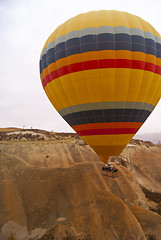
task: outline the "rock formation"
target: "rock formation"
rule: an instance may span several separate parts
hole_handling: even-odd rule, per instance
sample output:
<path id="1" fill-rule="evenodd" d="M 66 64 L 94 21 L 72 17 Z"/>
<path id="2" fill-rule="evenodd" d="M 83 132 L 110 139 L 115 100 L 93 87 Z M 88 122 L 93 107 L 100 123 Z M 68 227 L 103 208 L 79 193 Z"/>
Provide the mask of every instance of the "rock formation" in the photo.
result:
<path id="1" fill-rule="evenodd" d="M 77 134 L 60 134 L 37 130 L 16 130 L 9 131 L 0 131 L 0 190 L 1 194 L 0 203 L 0 240 L 33 240 L 38 239 L 45 240 L 49 239 L 60 240 L 112 240 L 117 239 L 121 240 L 144 239 L 161 239 L 161 173 L 161 149 L 159 145 L 155 145 L 149 142 L 145 142 L 137 140 L 132 140 L 119 158 L 115 158 L 115 163 L 119 171 L 115 176 L 110 173 L 106 174 L 101 171 L 103 164 L 98 157 L 84 141 L 79 138 Z"/>

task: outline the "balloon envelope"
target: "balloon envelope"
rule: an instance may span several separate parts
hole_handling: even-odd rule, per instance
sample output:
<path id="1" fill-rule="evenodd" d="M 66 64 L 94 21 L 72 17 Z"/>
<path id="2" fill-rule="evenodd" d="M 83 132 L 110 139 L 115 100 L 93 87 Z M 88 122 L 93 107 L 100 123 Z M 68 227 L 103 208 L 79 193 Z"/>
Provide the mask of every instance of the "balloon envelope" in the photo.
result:
<path id="1" fill-rule="evenodd" d="M 60 114 L 69 124 L 93 149 L 101 158 L 105 163 L 110 156 L 119 155 L 142 125 L 153 110 L 161 96 L 161 39 L 159 34 L 149 23 L 134 15 L 125 12 L 101 10 L 81 14 L 70 19 L 56 29 L 47 40 L 42 51 L 40 59 L 40 71 L 42 84 L 45 91 L 52 104 Z"/>

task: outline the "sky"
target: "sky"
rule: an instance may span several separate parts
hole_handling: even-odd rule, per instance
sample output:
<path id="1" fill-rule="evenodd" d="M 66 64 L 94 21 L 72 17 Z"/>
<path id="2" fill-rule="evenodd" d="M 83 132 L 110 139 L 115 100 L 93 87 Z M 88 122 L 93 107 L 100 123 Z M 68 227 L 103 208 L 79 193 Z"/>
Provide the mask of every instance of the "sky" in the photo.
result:
<path id="1" fill-rule="evenodd" d="M 121 0 L 83 0 L 79 1 L 73 0 L 24 0 L 0 0 L 0 79 L 1 83 L 0 92 L 0 128 L 6 127 L 35 128 L 58 132 L 73 132 L 72 128 L 64 121 L 51 104 L 44 91 L 41 84 L 39 72 L 39 60 L 41 51 L 49 35 L 61 24 L 70 18 L 80 13 L 96 10 L 115 10 L 126 11 L 136 15 L 151 23 L 156 30 L 161 33 L 161 16 L 160 12 L 161 6 L 161 0 L 155 0 L 151 1 L 145 0 L 137 0 L 133 1 Z M 138 133 L 140 134 L 156 132 L 161 132 L 161 100 L 148 119 L 141 128 Z"/>

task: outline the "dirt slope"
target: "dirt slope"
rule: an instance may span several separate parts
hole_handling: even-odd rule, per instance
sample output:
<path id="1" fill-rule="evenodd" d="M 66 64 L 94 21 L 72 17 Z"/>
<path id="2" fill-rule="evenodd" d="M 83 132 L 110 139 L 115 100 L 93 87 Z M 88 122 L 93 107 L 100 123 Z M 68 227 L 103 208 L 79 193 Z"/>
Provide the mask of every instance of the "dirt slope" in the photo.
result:
<path id="1" fill-rule="evenodd" d="M 151 239 L 155 239 L 156 237 L 154 236 L 157 236 L 157 239 L 161 239 L 161 217 L 157 214 L 154 212 L 146 210 L 137 206 L 131 206 L 130 209 L 140 223 L 142 228 L 147 236 L 151 237 Z"/>
<path id="2" fill-rule="evenodd" d="M 0 240 L 8 240 L 11 236 L 15 239 L 19 240 L 50 239 L 76 239 L 108 240 L 118 239 L 122 240 L 131 239 L 150 239 L 150 234 L 154 235 L 155 239 L 160 239 L 161 234 L 160 223 L 161 216 L 148 210 L 151 209 L 158 210 L 160 195 L 157 195 L 158 198 L 153 198 L 153 193 L 159 194 L 161 190 L 160 185 L 160 159 L 159 148 L 154 145 L 151 146 L 147 143 L 134 141 L 131 146 L 129 145 L 120 158 L 115 160 L 122 163 L 119 167 L 119 172 L 117 176 L 105 175 L 101 172 L 102 163 L 94 152 L 81 140 L 77 136 L 68 134 L 49 137 L 50 134 L 41 132 L 44 136 L 44 140 L 40 140 L 40 136 L 36 136 L 34 140 L 25 137 L 25 133 L 18 137 L 15 133 L 9 135 L 5 134 L 5 138 L 1 138 L 0 145 L 0 190 L 1 194 L 0 203 Z M 153 164 L 158 167 L 156 172 L 152 171 L 149 166 L 151 163 L 150 159 L 153 159 Z M 154 213 L 157 220 L 150 229 L 150 223 L 153 218 Z M 150 176 L 158 186 L 154 188 L 153 184 L 147 180 Z M 150 191 L 151 188 L 156 191 L 151 192 L 152 199 L 145 190 Z M 147 229 L 144 225 L 142 214 L 145 216 Z M 33 136 L 33 130 L 29 133 Z M 11 138 L 7 141 L 8 136 Z M 141 162 L 139 166 L 139 158 Z"/>

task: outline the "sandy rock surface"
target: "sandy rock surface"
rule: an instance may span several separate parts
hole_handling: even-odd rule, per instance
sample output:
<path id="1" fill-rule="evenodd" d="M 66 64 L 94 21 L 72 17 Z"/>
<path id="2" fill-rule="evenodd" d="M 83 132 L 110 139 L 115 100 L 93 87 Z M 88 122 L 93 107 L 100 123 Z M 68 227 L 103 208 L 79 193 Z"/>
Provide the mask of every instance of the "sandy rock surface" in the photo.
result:
<path id="1" fill-rule="evenodd" d="M 95 153 L 91 150 L 89 146 L 75 134 L 58 134 L 37 130 L 15 133 L 19 130 L 0 133 L 0 190 L 1 194 L 0 203 L 0 240 L 16 239 L 17 240 L 52 239 L 101 240 L 108 240 L 118 239 L 122 240 L 137 239 L 161 239 L 160 216 L 161 209 L 160 205 L 161 199 L 161 147 L 151 143 L 135 140 L 130 143 L 119 158 L 115 158 L 115 163 L 119 170 L 116 175 L 106 174 L 101 171 L 103 164 Z M 150 166 L 153 162 L 153 168 Z"/>

